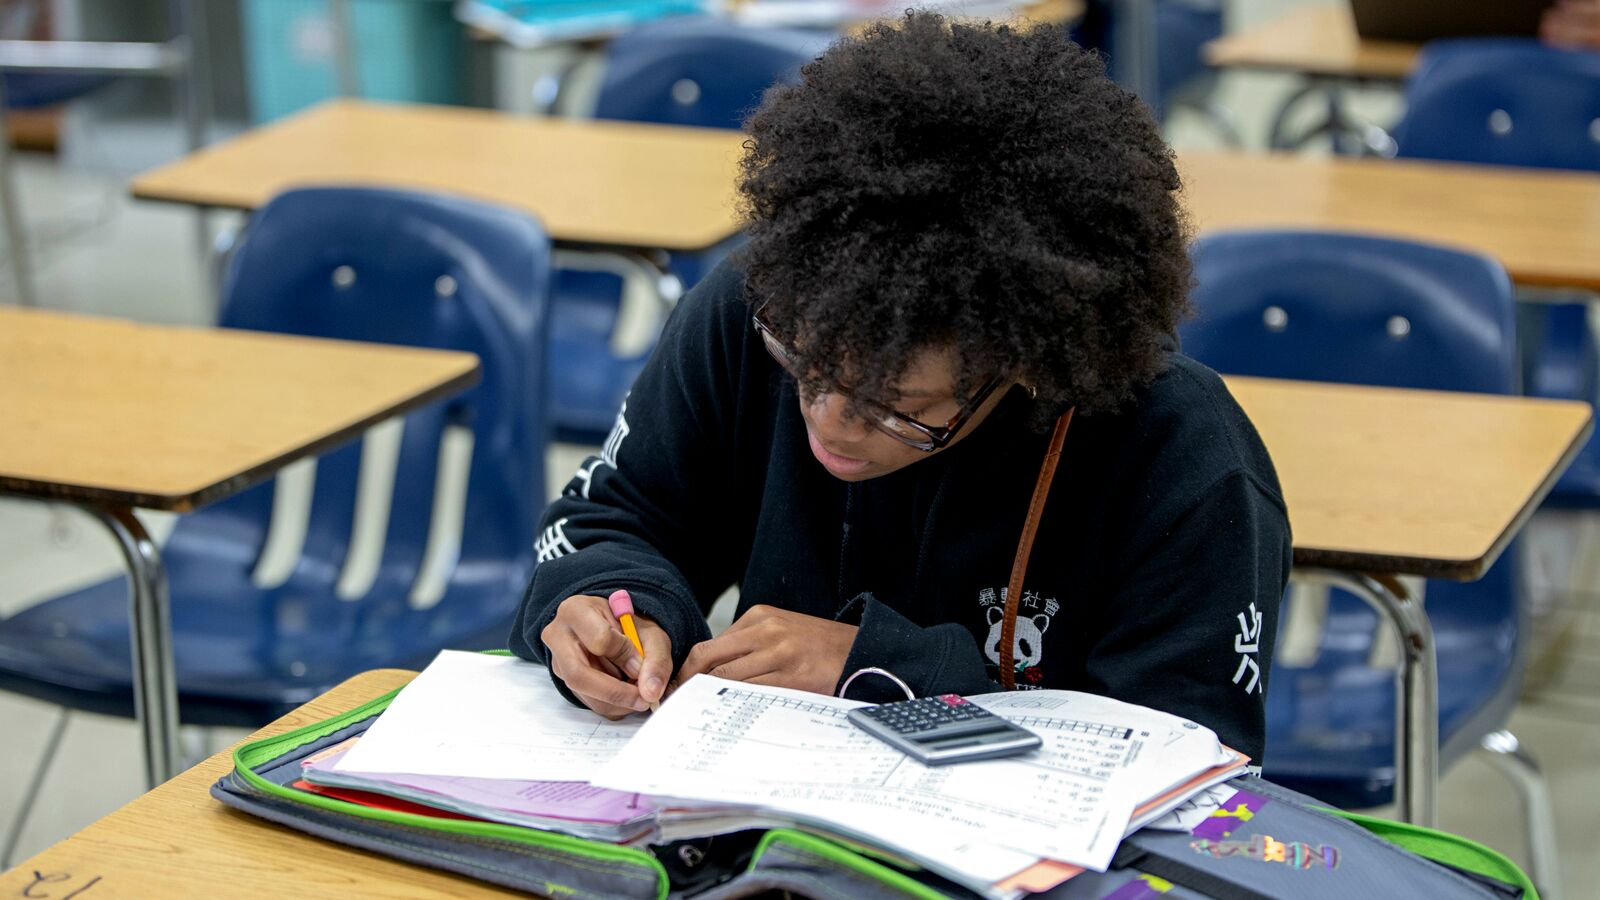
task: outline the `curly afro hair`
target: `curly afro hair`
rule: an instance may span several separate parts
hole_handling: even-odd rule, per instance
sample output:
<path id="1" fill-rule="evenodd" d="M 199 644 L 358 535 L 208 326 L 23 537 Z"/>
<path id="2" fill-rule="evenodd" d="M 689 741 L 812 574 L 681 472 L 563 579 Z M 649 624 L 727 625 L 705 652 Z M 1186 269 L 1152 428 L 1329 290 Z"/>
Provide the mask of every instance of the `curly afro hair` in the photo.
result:
<path id="1" fill-rule="evenodd" d="M 860 37 L 842 40 L 804 68 L 800 84 L 772 87 L 750 119 L 739 183 L 750 240 L 742 250 L 748 296 L 793 344 L 806 392 L 846 385 L 858 401 L 894 404 L 894 385 L 919 349 L 946 345 L 956 351 L 958 397 L 999 372 L 1035 387 L 1040 425 L 1070 404 L 1087 413 L 1118 408 L 1162 369 L 1162 341 L 1186 311 L 1190 272 L 1174 160 L 1146 106 L 1105 77 L 1102 60 L 1068 41 L 1062 28 L 963 24 L 932 13 L 908 12 L 903 19 L 871 25 Z"/>

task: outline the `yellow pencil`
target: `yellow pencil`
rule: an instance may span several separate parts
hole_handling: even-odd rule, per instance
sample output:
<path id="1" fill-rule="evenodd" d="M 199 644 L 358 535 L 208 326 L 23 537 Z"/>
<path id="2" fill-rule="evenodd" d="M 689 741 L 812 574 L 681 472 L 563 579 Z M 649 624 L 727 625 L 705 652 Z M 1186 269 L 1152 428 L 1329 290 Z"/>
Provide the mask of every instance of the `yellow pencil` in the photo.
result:
<path id="1" fill-rule="evenodd" d="M 645 658 L 645 653 L 633 619 L 633 609 L 631 601 L 631 595 L 625 590 L 618 590 L 609 595 L 608 602 L 611 610 L 618 621 L 624 634 L 631 642 L 639 654 L 641 661 Z M 651 702 L 650 707 L 652 711 L 659 709 L 659 702 Z"/>

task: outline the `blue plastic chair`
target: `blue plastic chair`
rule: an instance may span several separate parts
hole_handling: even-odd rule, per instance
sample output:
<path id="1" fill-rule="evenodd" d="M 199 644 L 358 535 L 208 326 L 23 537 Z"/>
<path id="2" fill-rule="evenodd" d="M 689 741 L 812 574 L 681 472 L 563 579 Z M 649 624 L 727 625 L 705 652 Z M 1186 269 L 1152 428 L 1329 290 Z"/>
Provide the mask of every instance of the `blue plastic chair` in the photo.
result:
<path id="1" fill-rule="evenodd" d="M 116 76 L 100 74 L 75 73 L 6 72 L 3 76 L 6 104 L 9 109 L 31 109 L 56 105 L 80 98 L 113 81 Z"/>
<path id="2" fill-rule="evenodd" d="M 776 82 L 796 80 L 802 65 L 819 55 L 833 36 L 819 31 L 749 27 L 709 16 L 666 19 L 625 33 L 610 44 L 595 109 L 595 118 L 676 125 L 736 129 L 759 103 L 765 89 Z M 651 346 L 620 356 L 612 350 L 612 341 L 622 309 L 622 271 L 584 271 L 561 264 L 554 284 L 551 344 L 551 422 L 556 439 L 595 444 L 603 441 Z M 738 237 L 702 252 L 671 254 L 666 267 L 683 289 L 692 286 L 737 245 Z M 610 270 L 607 260 L 597 256 L 589 259 Z"/>
<path id="3" fill-rule="evenodd" d="M 1161 122 L 1171 109 L 1179 107 L 1189 108 L 1205 116 L 1233 146 L 1241 143 L 1230 115 L 1210 101 L 1220 73 L 1203 60 L 1203 46 L 1224 34 L 1224 10 L 1222 0 L 1156 0 L 1152 3 L 1156 82 L 1154 95 L 1145 99 Z M 1077 43 L 1107 55 L 1107 75 L 1120 82 L 1126 78 L 1125 65 L 1120 65 L 1116 52 L 1125 24 L 1112 0 L 1092 0 L 1071 35 Z"/>
<path id="4" fill-rule="evenodd" d="M 830 32 L 806 29 L 766 28 L 743 25 L 722 18 L 700 16 L 664 20 L 623 33 L 609 45 L 594 114 L 599 119 L 686 126 L 738 129 L 760 102 L 766 88 L 777 82 L 797 80 L 800 67 L 818 56 L 836 36 Z"/>
<path id="5" fill-rule="evenodd" d="M 350 546 L 362 450 L 359 442 L 319 458 L 303 551 L 276 584 L 257 585 L 255 572 L 271 528 L 276 484 L 269 482 L 181 518 L 163 552 L 169 580 L 180 716 L 188 724 L 258 727 L 356 673 L 384 666 L 422 666 L 442 648 L 503 648 L 514 611 L 532 568 L 536 517 L 544 502 L 543 378 L 549 241 L 536 221 L 520 213 L 465 200 L 385 190 L 328 188 L 290 191 L 256 212 L 226 274 L 220 324 L 227 327 L 472 351 L 482 360 L 482 382 L 470 391 L 406 416 L 381 556 L 368 588 L 342 598 L 336 589 Z M 75 709 L 132 716 L 126 586 L 120 577 L 40 604 L 0 621 L 0 688 Z M 431 534 L 437 483 L 462 487 L 441 474 L 441 457 L 470 454 L 458 546 L 447 526 Z M 436 582 L 418 579 L 430 549 L 441 566 Z"/>
<path id="6" fill-rule="evenodd" d="M 1487 164 L 1600 171 L 1600 71 L 1600 52 L 1557 49 L 1526 38 L 1438 40 L 1426 46 L 1406 89 L 1406 113 L 1395 131 L 1398 156 Z M 1543 304 L 1522 314 L 1520 342 L 1526 359 L 1528 393 L 1600 402 L 1600 382 L 1595 376 L 1593 361 L 1597 353 L 1584 308 L 1577 304 Z M 1548 502 L 1555 506 L 1588 507 L 1600 506 L 1600 443 L 1591 440 L 1553 489 Z"/>
<path id="7" fill-rule="evenodd" d="M 1413 242 L 1350 234 L 1267 231 L 1208 234 L 1194 243 L 1196 317 L 1180 331 L 1183 351 L 1223 373 L 1413 388 L 1511 394 L 1517 387 L 1512 286 L 1502 267 L 1485 256 Z M 1365 602 L 1341 591 L 1332 591 L 1314 660 L 1300 667 L 1277 658 L 1269 679 L 1265 775 L 1341 807 L 1371 808 L 1392 799 L 1395 755 L 1395 693 L 1393 668 L 1372 666 L 1370 658 L 1379 629 L 1388 627 Z M 1427 581 L 1424 597 L 1437 646 L 1441 767 L 1448 765 L 1501 731 L 1516 701 L 1524 663 L 1519 549 L 1514 543 L 1478 582 Z"/>
<path id="8" fill-rule="evenodd" d="M 1546 46 L 1533 39 L 1509 38 L 1439 40 L 1426 45 L 1405 90 L 1405 114 L 1393 132 L 1399 156 L 1528 167 L 1600 171 L 1600 139 L 1593 124 L 1600 119 L 1600 51 L 1568 50 Z"/>

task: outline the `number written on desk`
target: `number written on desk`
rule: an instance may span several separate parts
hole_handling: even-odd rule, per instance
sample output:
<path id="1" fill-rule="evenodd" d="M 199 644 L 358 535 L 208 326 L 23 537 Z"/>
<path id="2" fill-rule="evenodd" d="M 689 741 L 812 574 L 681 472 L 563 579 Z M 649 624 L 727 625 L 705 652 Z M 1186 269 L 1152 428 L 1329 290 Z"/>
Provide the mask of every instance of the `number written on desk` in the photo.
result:
<path id="1" fill-rule="evenodd" d="M 100 875 L 84 881 L 64 872 L 44 873 L 34 870 L 33 881 L 21 892 L 20 896 L 34 900 L 69 900 L 82 894 L 101 880 Z"/>

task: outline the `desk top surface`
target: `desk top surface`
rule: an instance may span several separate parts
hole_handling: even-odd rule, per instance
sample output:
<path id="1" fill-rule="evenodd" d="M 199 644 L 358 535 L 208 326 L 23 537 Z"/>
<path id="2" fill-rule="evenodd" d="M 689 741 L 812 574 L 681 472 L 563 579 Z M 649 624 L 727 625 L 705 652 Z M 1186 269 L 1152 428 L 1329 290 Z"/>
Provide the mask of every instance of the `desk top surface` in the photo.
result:
<path id="1" fill-rule="evenodd" d="M 309 338 L 226 329 L 170 326 L 44 311 L 0 307 L 0 415 L 7 437 L 0 441 L 0 492 L 182 512 L 234 493 L 300 457 L 317 454 L 362 433 L 369 426 L 471 385 L 478 379 L 479 363 L 474 354 Z"/>
<path id="2" fill-rule="evenodd" d="M 80 898 L 202 896 L 253 898 L 341 896 L 426 898 L 505 897 L 523 896 L 478 881 L 356 850 L 283 828 L 226 807 L 208 794 L 210 785 L 233 768 L 230 747 L 0 875 L 0 896 L 63 896 L 86 887 Z M 252 735 L 249 741 L 281 733 L 342 713 L 408 682 L 416 673 L 394 670 L 375 670 L 358 675 Z"/>
<path id="3" fill-rule="evenodd" d="M 1600 289 L 1600 174 L 1471 165 L 1413 160 L 1360 159 L 1229 152 L 1190 152 L 1178 158 L 1184 185 L 1183 199 L 1197 233 L 1230 228 L 1309 228 L 1356 231 L 1410 238 L 1476 250 L 1498 259 L 1521 284 Z"/>
<path id="4" fill-rule="evenodd" d="M 695 250 L 709 247 L 736 233 L 740 223 L 732 191 L 744 135 L 729 130 L 518 116 L 480 109 L 340 100 L 329 102 L 214 145 L 134 178 L 131 192 L 138 198 L 226 208 L 255 209 L 286 188 L 316 185 L 376 185 L 452 193 L 522 209 L 538 217 L 553 239 L 563 243 L 644 249 Z"/>
<path id="5" fill-rule="evenodd" d="M 1358 37 L 1348 4 L 1297 8 L 1265 23 L 1230 33 L 1208 42 L 1204 49 L 1205 60 L 1213 66 L 1287 71 L 1334 77 L 1403 80 L 1413 69 L 1421 46 L 1415 43 L 1368 40 Z"/>
<path id="6" fill-rule="evenodd" d="M 1277 469 L 1292 527 L 1296 564 L 1468 580 L 1479 577 L 1498 556 L 1573 458 L 1592 429 L 1591 407 L 1583 402 L 1354 386 L 1228 376 L 1227 385 L 1259 431 Z"/>

